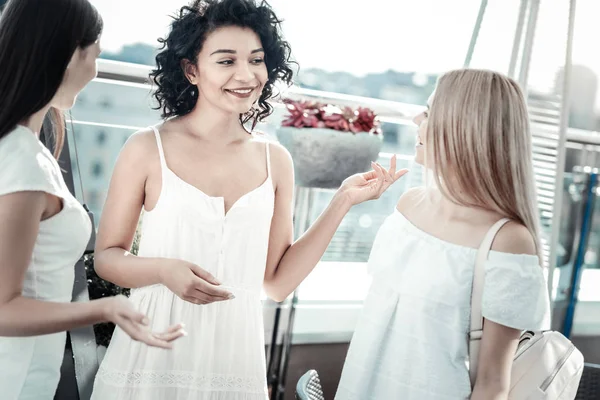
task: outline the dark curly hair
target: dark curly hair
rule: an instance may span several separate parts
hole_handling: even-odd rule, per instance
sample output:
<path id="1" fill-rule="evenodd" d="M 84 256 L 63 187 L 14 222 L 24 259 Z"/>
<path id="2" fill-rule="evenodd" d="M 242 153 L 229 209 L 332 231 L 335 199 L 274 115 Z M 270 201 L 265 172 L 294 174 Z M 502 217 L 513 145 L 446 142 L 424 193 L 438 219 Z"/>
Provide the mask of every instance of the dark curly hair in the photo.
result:
<path id="1" fill-rule="evenodd" d="M 219 28 L 226 26 L 234 26 L 251 29 L 259 36 L 265 53 L 265 62 L 268 73 L 268 77 L 258 101 L 258 109 L 253 108 L 239 117 L 242 124 L 252 121 L 252 129 L 273 112 L 273 107 L 266 101 L 273 96 L 274 83 L 279 80 L 291 85 L 293 76 L 290 45 L 283 38 L 280 26 L 282 21 L 277 17 L 268 3 L 264 0 L 257 4 L 255 0 L 195 0 L 188 6 L 182 7 L 171 24 L 171 30 L 167 37 L 158 40 L 163 45 L 156 57 L 157 68 L 152 71 L 150 75 L 157 87 L 154 95 L 159 105 L 155 108 L 161 110 L 161 115 L 164 119 L 174 116 L 182 116 L 192 111 L 198 99 L 198 91 L 192 90 L 193 86 L 185 76 L 181 63 L 184 58 L 196 64 L 198 55 L 207 36 Z"/>

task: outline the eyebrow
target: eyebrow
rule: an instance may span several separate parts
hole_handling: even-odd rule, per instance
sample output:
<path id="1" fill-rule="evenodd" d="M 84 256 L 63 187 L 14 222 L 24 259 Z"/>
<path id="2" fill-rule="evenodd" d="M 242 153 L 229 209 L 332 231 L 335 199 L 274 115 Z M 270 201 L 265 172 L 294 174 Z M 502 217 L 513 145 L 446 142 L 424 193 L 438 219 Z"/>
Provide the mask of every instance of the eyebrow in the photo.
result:
<path id="1" fill-rule="evenodd" d="M 210 54 L 211 56 L 215 54 L 225 53 L 226 54 L 234 54 L 238 53 L 234 50 L 230 49 L 218 49 Z M 252 50 L 251 54 L 254 54 L 260 52 L 264 52 L 264 49 L 262 48 L 257 48 L 259 49 Z"/>

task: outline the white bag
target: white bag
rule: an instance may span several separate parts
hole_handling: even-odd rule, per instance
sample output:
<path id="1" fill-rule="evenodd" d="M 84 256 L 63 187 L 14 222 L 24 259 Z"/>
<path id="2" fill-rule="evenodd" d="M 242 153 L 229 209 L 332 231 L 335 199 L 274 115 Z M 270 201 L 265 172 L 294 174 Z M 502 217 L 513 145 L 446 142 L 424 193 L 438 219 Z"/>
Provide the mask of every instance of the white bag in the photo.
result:
<path id="1" fill-rule="evenodd" d="M 582 353 L 564 336 L 560 332 L 551 331 L 535 332 L 527 331 L 521 335 L 516 353 L 513 361 L 509 396 L 509 400 L 574 400 L 583 371 L 584 361 Z M 469 366 L 471 385 L 474 386 L 477 371 L 480 341 L 483 333 L 482 299 L 485 275 L 485 264 L 494 238 L 502 226 L 510 220 L 502 219 L 492 226 L 486 235 L 478 251 L 474 273 L 471 303 L 471 326 L 469 338 Z"/>

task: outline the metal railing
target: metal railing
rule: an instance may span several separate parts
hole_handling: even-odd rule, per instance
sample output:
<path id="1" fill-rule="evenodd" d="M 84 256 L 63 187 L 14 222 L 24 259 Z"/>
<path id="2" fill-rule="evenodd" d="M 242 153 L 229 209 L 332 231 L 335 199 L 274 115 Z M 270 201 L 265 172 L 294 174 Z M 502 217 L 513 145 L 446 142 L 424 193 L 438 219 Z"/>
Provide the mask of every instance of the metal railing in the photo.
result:
<path id="1" fill-rule="evenodd" d="M 425 105 L 419 105 L 359 96 L 303 88 L 296 86 L 288 88 L 278 86 L 281 96 L 275 98 L 277 105 L 282 96 L 297 99 L 307 99 L 337 104 L 343 106 L 365 106 L 370 108 L 378 115 L 382 122 L 390 122 L 399 124 L 412 125 L 412 118 L 425 109 Z M 146 85 L 150 91 L 151 87 L 148 77 L 152 67 L 148 66 L 109 60 L 99 59 L 98 64 L 98 78 L 112 81 Z M 576 143 L 600 145 L 600 132 L 572 128 L 568 128 L 567 135 L 567 141 Z M 543 127 L 542 124 L 533 123 L 532 128 Z M 108 123 L 106 126 L 111 127 Z"/>

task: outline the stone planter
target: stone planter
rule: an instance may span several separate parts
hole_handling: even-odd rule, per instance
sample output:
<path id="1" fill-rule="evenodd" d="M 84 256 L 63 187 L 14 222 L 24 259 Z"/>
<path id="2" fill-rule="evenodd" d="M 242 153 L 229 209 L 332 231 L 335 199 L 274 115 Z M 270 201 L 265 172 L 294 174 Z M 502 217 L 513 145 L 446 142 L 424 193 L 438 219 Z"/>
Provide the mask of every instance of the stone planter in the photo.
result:
<path id="1" fill-rule="evenodd" d="M 338 188 L 346 178 L 354 174 L 371 170 L 370 162 L 377 160 L 382 144 L 382 135 L 375 135 L 363 132 L 356 134 L 321 128 L 308 128 L 278 127 L 277 136 L 280 143 L 290 152 L 294 162 L 296 184 L 300 186 L 331 189 Z"/>

